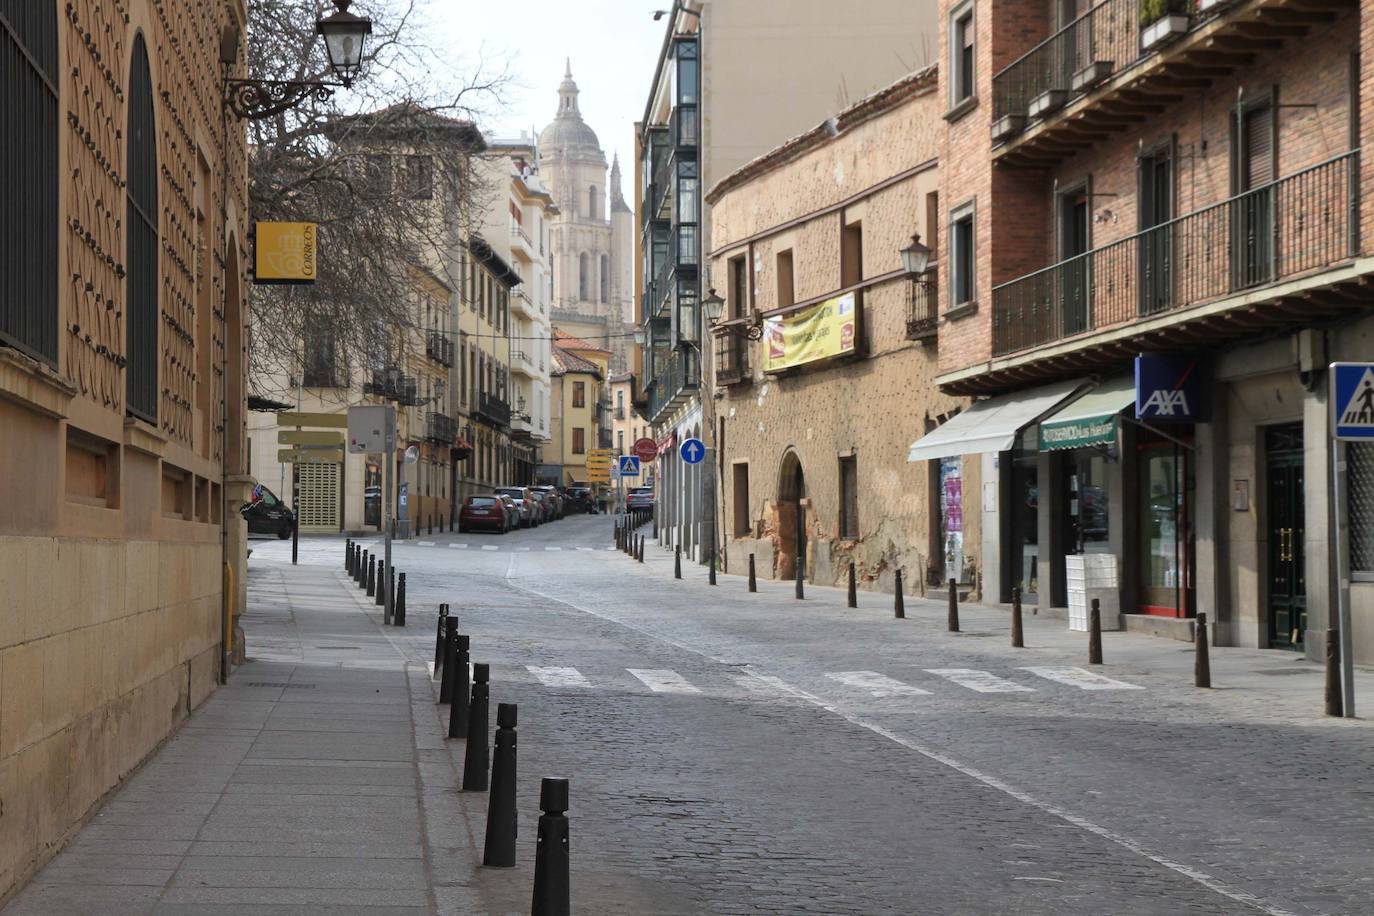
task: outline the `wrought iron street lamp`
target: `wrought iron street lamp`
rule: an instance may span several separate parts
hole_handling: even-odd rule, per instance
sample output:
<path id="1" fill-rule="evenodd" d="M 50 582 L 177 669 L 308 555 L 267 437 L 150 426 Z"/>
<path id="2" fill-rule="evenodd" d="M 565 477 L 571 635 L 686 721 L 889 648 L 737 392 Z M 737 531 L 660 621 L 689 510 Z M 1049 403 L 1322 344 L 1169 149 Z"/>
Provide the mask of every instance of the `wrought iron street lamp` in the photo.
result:
<path id="1" fill-rule="evenodd" d="M 924 273 L 928 267 L 931 251 L 927 246 L 920 242 L 920 236 L 917 232 L 912 237 L 910 245 L 900 250 L 906 272 L 913 276 L 918 276 Z"/>
<path id="2" fill-rule="evenodd" d="M 742 323 L 720 323 L 724 311 L 725 301 L 712 287 L 707 297 L 702 303 L 704 313 L 708 323 L 718 333 L 726 333 L 747 338 L 751 340 L 759 340 L 762 336 L 762 321 L 757 316 L 748 322 Z"/>
<path id="3" fill-rule="evenodd" d="M 332 96 L 335 88 L 350 88 L 361 71 L 366 40 L 372 31 L 372 20 L 349 12 L 350 0 L 333 0 L 337 11 L 316 22 L 316 34 L 323 36 L 330 67 L 338 81 L 225 79 L 225 105 L 239 119 L 258 120 L 274 116 L 294 107 L 309 96 L 322 103 Z M 236 61 L 239 36 L 231 26 L 222 37 L 220 59 L 222 63 L 231 65 Z"/>

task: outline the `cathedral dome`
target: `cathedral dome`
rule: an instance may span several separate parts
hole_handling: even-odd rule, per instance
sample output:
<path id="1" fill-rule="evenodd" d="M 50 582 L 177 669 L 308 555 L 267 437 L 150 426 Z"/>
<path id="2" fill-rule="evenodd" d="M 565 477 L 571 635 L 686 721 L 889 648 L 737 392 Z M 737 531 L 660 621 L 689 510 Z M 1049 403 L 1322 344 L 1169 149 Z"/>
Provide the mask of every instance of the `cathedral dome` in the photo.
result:
<path id="1" fill-rule="evenodd" d="M 564 79 L 559 88 L 560 103 L 556 118 L 540 133 L 539 144 L 542 152 L 546 155 L 562 150 L 571 153 L 587 153 L 602 156 L 599 139 L 594 131 L 581 117 L 577 101 L 579 90 L 572 77 L 569 60 Z"/>

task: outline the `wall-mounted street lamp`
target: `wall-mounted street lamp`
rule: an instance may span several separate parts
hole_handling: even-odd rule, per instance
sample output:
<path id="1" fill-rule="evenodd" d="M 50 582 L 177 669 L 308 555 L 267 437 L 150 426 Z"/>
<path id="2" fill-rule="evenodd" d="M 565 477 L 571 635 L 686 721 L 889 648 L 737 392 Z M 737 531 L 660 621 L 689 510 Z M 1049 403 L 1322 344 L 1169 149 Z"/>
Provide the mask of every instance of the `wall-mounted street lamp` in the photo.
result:
<path id="1" fill-rule="evenodd" d="M 334 13 L 316 22 L 316 34 L 323 36 L 330 67 L 338 81 L 225 79 L 224 104 L 239 119 L 258 120 L 274 116 L 295 106 L 309 96 L 323 102 L 332 96 L 335 88 L 349 88 L 361 71 L 366 39 L 372 32 L 372 20 L 349 12 L 350 0 L 333 0 L 336 9 Z M 220 62 L 230 66 L 236 61 L 239 38 L 237 27 L 226 27 L 221 39 Z"/>
<path id="2" fill-rule="evenodd" d="M 927 246 L 920 242 L 920 233 L 915 233 L 912 237 L 911 243 L 905 248 L 901 249 L 901 254 L 905 271 L 912 276 L 918 276 L 925 273 L 929 263 L 931 251 Z"/>
<path id="3" fill-rule="evenodd" d="M 707 322 L 713 329 L 752 340 L 759 340 L 762 336 L 762 319 L 756 316 L 749 322 L 720 324 L 726 302 L 715 290 L 711 288 L 707 297 L 703 300 L 702 304 Z"/>

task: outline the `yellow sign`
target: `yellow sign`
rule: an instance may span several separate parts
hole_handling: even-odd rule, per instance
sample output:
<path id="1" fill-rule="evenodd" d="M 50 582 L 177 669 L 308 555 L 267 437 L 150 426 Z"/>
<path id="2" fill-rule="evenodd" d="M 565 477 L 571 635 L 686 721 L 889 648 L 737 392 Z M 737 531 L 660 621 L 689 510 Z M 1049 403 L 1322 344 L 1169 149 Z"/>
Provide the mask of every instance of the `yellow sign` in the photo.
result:
<path id="1" fill-rule="evenodd" d="M 300 284 L 313 283 L 316 278 L 317 257 L 316 240 L 317 226 L 313 223 L 289 222 L 257 222 L 256 229 L 255 281 L 261 284 Z"/>
<path id="2" fill-rule="evenodd" d="M 278 425 L 282 427 L 288 426 L 299 427 L 320 427 L 346 429 L 348 424 L 348 417 L 346 413 L 331 414 L 321 413 L 293 412 L 283 412 L 277 415 Z"/>
<path id="3" fill-rule="evenodd" d="M 764 372 L 775 372 L 854 352 L 857 338 L 856 296 L 852 292 L 794 312 L 765 319 L 762 338 L 763 368 Z"/>
<path id="4" fill-rule="evenodd" d="M 587 480 L 592 483 L 609 483 L 610 478 L 609 473 L 609 469 L 603 470 L 589 468 Z"/>
<path id="5" fill-rule="evenodd" d="M 343 447 L 343 434 L 339 432 L 327 431 L 299 430 L 279 430 L 278 437 L 278 442 L 285 445 L 308 446 L 334 446 Z"/>

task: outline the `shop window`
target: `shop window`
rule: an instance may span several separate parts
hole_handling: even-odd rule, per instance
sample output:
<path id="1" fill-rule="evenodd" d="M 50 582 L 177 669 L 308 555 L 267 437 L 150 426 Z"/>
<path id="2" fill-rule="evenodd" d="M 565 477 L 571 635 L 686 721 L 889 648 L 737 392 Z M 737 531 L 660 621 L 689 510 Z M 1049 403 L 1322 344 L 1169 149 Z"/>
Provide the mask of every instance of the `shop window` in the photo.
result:
<path id="1" fill-rule="evenodd" d="M 1066 509 L 1069 522 L 1067 544 L 1070 550 L 1077 553 L 1109 552 L 1108 537 L 1108 520 L 1107 463 L 1104 454 L 1089 450 L 1078 450 L 1064 459 Z"/>
<path id="2" fill-rule="evenodd" d="M 858 489 L 857 458 L 853 456 L 839 458 L 840 537 L 846 539 L 856 539 L 860 537 L 858 503 Z"/>
<path id="3" fill-rule="evenodd" d="M 738 463 L 733 465 L 733 486 L 732 490 L 733 504 L 733 527 L 735 537 L 749 537 L 752 533 L 752 527 L 750 523 L 749 494 L 749 469 L 747 463 Z"/>
<path id="4" fill-rule="evenodd" d="M 1351 574 L 1367 581 L 1374 581 L 1374 443 L 1362 442 L 1352 442 L 1347 444 L 1348 525 Z"/>

